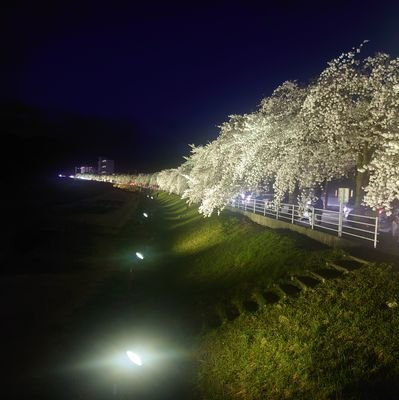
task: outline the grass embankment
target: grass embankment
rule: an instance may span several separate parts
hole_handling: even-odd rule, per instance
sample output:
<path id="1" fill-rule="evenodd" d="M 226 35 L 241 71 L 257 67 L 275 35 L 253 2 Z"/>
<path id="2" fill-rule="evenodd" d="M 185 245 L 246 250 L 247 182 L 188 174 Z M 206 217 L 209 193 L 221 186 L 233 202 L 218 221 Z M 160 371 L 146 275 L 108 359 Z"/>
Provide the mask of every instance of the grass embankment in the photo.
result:
<path id="1" fill-rule="evenodd" d="M 358 399 L 397 398 L 399 391 L 398 383 L 399 361 L 399 314 L 397 305 L 399 282 L 399 276 L 385 265 L 367 264 L 347 274 L 340 274 L 326 267 L 326 263 L 346 258 L 345 252 L 331 250 L 293 233 L 268 230 L 251 223 L 239 215 L 227 212 L 209 219 L 202 218 L 193 207 L 189 209 L 178 198 L 161 194 L 159 198 L 164 207 L 169 242 L 175 262 L 175 282 L 185 286 L 192 293 L 198 293 L 196 303 L 206 322 L 197 340 L 198 384 L 202 399 Z M 297 296 L 281 296 L 281 287 L 293 276 L 302 277 L 307 284 Z M 335 273 L 324 275 L 328 278 L 324 283 L 313 281 L 309 274 L 310 270 L 318 272 L 329 271 Z M 268 290 L 280 294 L 280 301 L 270 304 L 265 294 Z M 251 311 L 245 310 L 245 302 L 250 298 L 259 305 Z M 215 324 L 213 313 L 217 314 L 219 319 Z M 236 314 L 230 312 L 233 305 L 237 310 Z"/>
<path id="2" fill-rule="evenodd" d="M 394 303 L 399 285 L 398 274 L 370 266 L 358 271 L 343 279 L 327 283 L 315 290 L 304 293 L 295 300 L 284 301 L 276 305 L 263 307 L 255 314 L 243 314 L 238 319 L 212 331 L 205 332 L 200 338 L 198 348 L 200 364 L 199 385 L 206 399 L 360 399 L 398 398 L 398 373 L 399 339 L 398 335 L 399 315 Z"/>
<path id="3" fill-rule="evenodd" d="M 187 346 L 193 346 L 197 361 L 196 382 L 202 399 L 268 399 L 379 398 L 376 394 L 382 384 L 389 385 L 383 399 L 399 393 L 396 387 L 398 344 L 397 276 L 377 265 L 365 267 L 345 275 L 325 265 L 333 261 L 337 263 L 346 256 L 343 251 L 332 250 L 294 232 L 270 230 L 256 225 L 239 214 L 227 212 L 211 218 L 202 218 L 195 207 L 189 207 L 177 197 L 160 193 L 153 201 L 144 194 L 117 193 L 113 190 L 99 191 L 93 186 L 89 192 L 77 190 L 76 196 L 65 187 L 70 197 L 50 210 L 47 205 L 18 237 L 28 239 L 52 232 L 53 246 L 43 239 L 33 246 L 31 251 L 9 260 L 19 260 L 16 270 L 25 274 L 4 278 L 3 291 L 11 279 L 19 283 L 28 276 L 32 281 L 29 292 L 16 286 L 11 289 L 24 301 L 13 310 L 22 316 L 15 325 L 7 318 L 8 359 L 15 359 L 13 365 L 8 365 L 9 376 L 21 374 L 20 359 L 24 357 L 24 364 L 31 364 L 26 356 L 29 349 L 35 349 L 32 359 L 37 356 L 34 385 L 40 393 L 35 397 L 32 388 L 23 386 L 28 398 L 108 398 L 111 385 L 110 366 L 93 362 L 111 350 L 124 348 L 124 338 L 154 341 L 154 346 L 176 354 L 187 353 Z M 192 398 L 192 387 L 186 386 L 191 370 L 191 361 L 173 358 L 168 360 L 168 368 L 144 372 L 151 387 L 158 383 L 157 398 Z M 340 278 L 319 284 L 311 271 L 328 278 Z M 140 263 L 135 256 L 135 251 L 142 251 L 146 258 Z M 297 278 L 307 285 L 308 291 L 299 291 Z M 38 327 L 26 338 L 25 325 Z M 15 399 L 22 385 L 11 384 Z M 133 282 L 129 284 L 131 267 L 134 271 Z M 151 218 L 139 218 L 145 210 Z M 47 342 L 49 357 L 43 356 Z M 41 396 L 42 388 L 49 396 Z"/>
<path id="4" fill-rule="evenodd" d="M 329 248 L 293 232 L 283 231 L 278 232 L 256 225 L 240 214 L 226 211 L 219 216 L 213 216 L 209 218 L 203 218 L 194 207 L 187 208 L 184 202 L 176 197 L 160 194 L 159 200 L 164 206 L 165 214 L 164 219 L 167 226 L 168 234 L 166 246 L 170 247 L 170 255 L 179 266 L 177 278 L 193 289 L 204 292 L 215 289 L 233 290 L 242 289 L 249 285 L 252 289 L 256 284 L 262 287 L 270 286 L 282 279 L 290 279 L 291 275 L 302 271 L 318 269 L 329 260 L 337 259 L 342 256 L 342 252 Z"/>

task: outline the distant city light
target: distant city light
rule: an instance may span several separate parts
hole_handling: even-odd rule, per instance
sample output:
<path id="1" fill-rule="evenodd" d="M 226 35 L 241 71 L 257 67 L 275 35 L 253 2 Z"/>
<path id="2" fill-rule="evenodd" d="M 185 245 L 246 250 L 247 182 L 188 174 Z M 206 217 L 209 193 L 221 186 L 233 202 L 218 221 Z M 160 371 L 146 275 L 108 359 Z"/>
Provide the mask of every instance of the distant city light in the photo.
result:
<path id="1" fill-rule="evenodd" d="M 137 252 L 136 251 L 136 255 L 138 258 L 143 260 L 144 258 L 145 257 L 141 254 L 143 253 Z"/>
<path id="2" fill-rule="evenodd" d="M 148 214 L 145 212 L 143 212 L 143 216 L 146 218 L 148 218 Z"/>
<path id="3" fill-rule="evenodd" d="M 143 364 L 141 359 L 139 355 L 129 350 L 125 352 L 126 353 L 130 361 L 135 364 L 139 366 L 142 366 Z"/>
<path id="4" fill-rule="evenodd" d="M 65 177 L 65 175 L 63 174 L 58 174 L 58 177 L 62 178 L 60 177 Z"/>

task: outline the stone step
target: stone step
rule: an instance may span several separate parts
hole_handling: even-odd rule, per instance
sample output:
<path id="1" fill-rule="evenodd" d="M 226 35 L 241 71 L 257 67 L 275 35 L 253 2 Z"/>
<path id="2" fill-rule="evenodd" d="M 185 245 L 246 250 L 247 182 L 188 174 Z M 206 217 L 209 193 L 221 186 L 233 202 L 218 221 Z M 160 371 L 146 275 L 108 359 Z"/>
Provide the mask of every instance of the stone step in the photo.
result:
<path id="1" fill-rule="evenodd" d="M 301 291 L 301 289 L 297 286 L 291 283 L 283 283 L 279 285 L 280 287 L 287 296 L 298 296 Z"/>
<path id="2" fill-rule="evenodd" d="M 344 274 L 343 273 L 335 269 L 331 268 L 322 268 L 324 269 L 317 270 L 317 274 L 326 280 L 339 278 L 340 277 Z"/>
<path id="3" fill-rule="evenodd" d="M 291 282 L 295 285 L 299 287 L 302 291 L 304 291 L 308 290 L 308 286 L 305 284 L 295 276 L 291 276 Z"/>
<path id="4" fill-rule="evenodd" d="M 261 294 L 266 304 L 274 304 L 278 302 L 280 300 L 281 296 L 280 296 L 275 292 L 277 291 L 265 290 L 267 291 L 263 291 Z"/>
<path id="5" fill-rule="evenodd" d="M 324 283 L 326 279 L 322 276 L 320 275 L 316 272 L 312 271 L 308 271 L 308 272 L 312 277 L 321 282 Z"/>
<path id="6" fill-rule="evenodd" d="M 302 282 L 307 288 L 311 288 L 312 289 L 319 284 L 321 280 L 314 277 L 309 276 L 305 275 L 300 275 L 295 277 L 298 281 Z"/>
<path id="7" fill-rule="evenodd" d="M 352 260 L 356 261 L 361 264 L 367 264 L 370 262 L 364 259 L 361 259 L 361 258 L 350 255 L 348 255 L 347 258 Z"/>
<path id="8" fill-rule="evenodd" d="M 223 321 L 232 321 L 239 317 L 242 312 L 256 312 L 263 304 L 274 304 L 283 298 L 299 295 L 301 291 L 312 289 L 320 283 L 330 279 L 335 279 L 357 269 L 368 262 L 353 256 L 348 257 L 334 262 L 327 262 L 326 267 L 316 271 L 306 271 L 305 275 L 294 275 L 290 277 L 290 282 L 285 282 L 278 284 L 273 284 L 272 287 L 265 290 L 258 289 L 251 297 L 238 304 L 234 301 L 223 304 L 219 304 L 214 312 L 209 313 L 205 318 L 204 325 L 210 328 L 216 328 L 222 325 Z"/>
<path id="9" fill-rule="evenodd" d="M 277 284 L 273 284 L 272 287 L 273 292 L 275 292 L 281 300 L 282 299 L 287 297 L 287 296 L 286 292 L 283 291 L 281 287 Z"/>
<path id="10" fill-rule="evenodd" d="M 244 311 L 249 312 L 255 312 L 259 310 L 259 304 L 255 301 L 251 299 L 247 299 L 249 300 L 245 300 L 242 305 L 244 310 Z"/>
<path id="11" fill-rule="evenodd" d="M 354 259 L 349 258 L 347 259 L 342 259 L 336 262 L 339 266 L 345 269 L 349 272 L 349 271 L 353 271 L 358 269 L 366 263 L 360 262 Z"/>
<path id="12" fill-rule="evenodd" d="M 345 274 L 349 273 L 349 270 L 346 268 L 336 263 L 330 262 L 329 263 L 328 261 L 327 266 L 337 270 L 337 271 Z"/>

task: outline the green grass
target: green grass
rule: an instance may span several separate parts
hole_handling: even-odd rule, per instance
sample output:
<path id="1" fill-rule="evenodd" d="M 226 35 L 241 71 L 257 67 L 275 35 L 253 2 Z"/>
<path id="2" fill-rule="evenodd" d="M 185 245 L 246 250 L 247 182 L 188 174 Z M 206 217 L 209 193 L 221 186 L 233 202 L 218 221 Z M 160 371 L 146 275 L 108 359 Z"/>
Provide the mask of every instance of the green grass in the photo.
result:
<path id="1" fill-rule="evenodd" d="M 241 215 L 226 210 L 219 216 L 204 218 L 199 214 L 195 207 L 187 208 L 183 201 L 174 196 L 160 194 L 159 199 L 164 209 L 164 219 L 167 231 L 165 246 L 170 251 L 169 256 L 178 272 L 175 276 L 179 284 L 189 286 L 191 290 L 208 291 L 213 289 L 238 290 L 243 287 L 257 285 L 263 287 L 267 287 L 280 280 L 287 279 L 293 274 L 303 271 L 317 269 L 328 260 L 336 259 L 342 255 L 340 251 L 335 251 L 293 232 L 287 231 L 278 232 L 256 225 Z"/>
<path id="2" fill-rule="evenodd" d="M 288 297 L 273 305 L 262 302 L 264 292 L 275 291 L 275 286 L 290 282 L 292 277 L 323 269 L 329 261 L 338 261 L 347 254 L 343 251 L 333 250 L 294 232 L 268 229 L 255 224 L 238 213 L 225 211 L 219 216 L 203 219 L 195 206 L 189 207 L 176 196 L 159 193 L 153 201 L 141 193 L 132 194 L 132 212 L 119 213 L 117 207 L 86 221 L 98 223 L 86 227 L 81 225 L 78 218 L 68 220 L 68 233 L 80 232 L 82 253 L 74 251 L 75 235 L 71 236 L 72 243 L 60 253 L 65 262 L 57 264 L 52 276 L 35 276 L 36 282 L 43 279 L 54 287 L 55 276 L 60 287 L 43 290 L 43 301 L 36 296 L 29 296 L 32 309 L 42 309 L 42 304 L 69 299 L 69 306 L 48 320 L 48 327 L 40 331 L 41 342 L 54 342 L 48 358 L 42 356 L 41 364 L 47 364 L 49 370 L 57 370 L 57 365 L 73 365 L 78 361 L 87 362 L 121 343 L 121 339 L 156 335 L 163 351 L 177 350 L 194 356 L 194 370 L 193 379 L 199 398 L 208 400 L 231 399 L 354 399 L 399 398 L 397 385 L 399 348 L 398 329 L 398 276 L 382 265 L 373 264 L 317 286 L 294 297 Z M 53 394 L 50 398 L 78 398 L 93 383 L 93 398 L 99 398 L 100 387 L 108 388 L 109 372 L 106 368 L 101 373 L 97 370 L 76 373 L 80 383 L 71 386 L 71 394 L 56 380 L 46 381 L 44 376 L 40 384 Z M 189 377 L 192 371 L 191 359 L 170 360 L 168 371 L 172 376 L 163 376 L 161 371 L 156 379 L 165 394 L 166 387 L 179 381 L 187 392 L 170 398 L 193 398 Z M 249 312 L 245 310 L 245 301 L 250 299 L 259 303 L 259 311 Z M 240 315 L 234 319 L 228 316 L 234 304 Z M 137 262 L 135 251 L 142 251 L 145 256 L 144 262 Z M 114 200 L 115 193 L 111 190 L 104 198 Z M 382 386 L 388 388 L 382 397 L 377 394 Z M 147 220 L 142 217 L 144 210 L 151 215 Z M 16 342 L 20 341 L 24 332 L 22 328 Z M 119 217 L 127 223 L 119 227 Z M 65 224 L 55 218 L 61 229 Z M 54 331 L 53 322 L 58 327 L 59 333 Z"/>
<path id="3" fill-rule="evenodd" d="M 274 306 L 266 306 L 255 314 L 243 314 L 238 319 L 215 330 L 209 331 L 199 338 L 198 346 L 199 374 L 199 385 L 205 399 L 329 399 L 333 398 L 358 399 L 397 398 L 398 391 L 399 353 L 399 337 L 397 330 L 399 323 L 398 308 L 390 308 L 387 304 L 398 298 L 399 274 L 370 265 L 340 280 L 328 282 L 314 291 L 308 291 L 295 300 L 290 300 Z"/>
<path id="4" fill-rule="evenodd" d="M 208 400 L 245 399 L 358 399 L 397 398 L 399 391 L 398 379 L 399 367 L 399 308 L 395 307 L 398 300 L 399 275 L 383 264 L 370 264 L 337 279 L 326 281 L 294 298 L 288 297 L 273 305 L 262 304 L 257 312 L 242 312 L 242 302 L 260 291 L 289 280 L 290 276 L 323 269 L 327 261 L 345 258 L 345 252 L 330 249 L 292 232 L 274 231 L 255 225 L 239 214 L 226 211 L 220 216 L 205 218 L 200 216 L 195 208 L 187 209 L 186 205 L 175 196 L 160 194 L 159 199 L 163 208 L 166 234 L 164 246 L 170 250 L 169 257 L 174 267 L 171 279 L 177 287 L 185 287 L 191 294 L 196 293 L 197 312 L 205 317 L 235 303 L 241 312 L 240 316 L 232 321 L 227 320 L 213 328 L 206 325 L 197 338 L 195 351 L 198 367 L 197 385 L 201 397 Z"/>

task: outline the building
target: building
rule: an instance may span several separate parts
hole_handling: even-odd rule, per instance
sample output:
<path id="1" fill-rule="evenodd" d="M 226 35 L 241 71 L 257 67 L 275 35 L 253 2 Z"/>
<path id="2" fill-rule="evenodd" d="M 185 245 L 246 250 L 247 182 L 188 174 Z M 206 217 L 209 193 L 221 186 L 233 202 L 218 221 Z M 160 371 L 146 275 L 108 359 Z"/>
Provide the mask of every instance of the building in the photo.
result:
<path id="1" fill-rule="evenodd" d="M 81 166 L 79 167 L 75 167 L 75 174 L 96 174 L 97 172 L 95 167 L 91 166 Z"/>
<path id="2" fill-rule="evenodd" d="M 110 159 L 102 157 L 99 157 L 98 160 L 98 174 L 101 175 L 110 175 L 114 174 L 114 160 L 110 160 Z"/>

